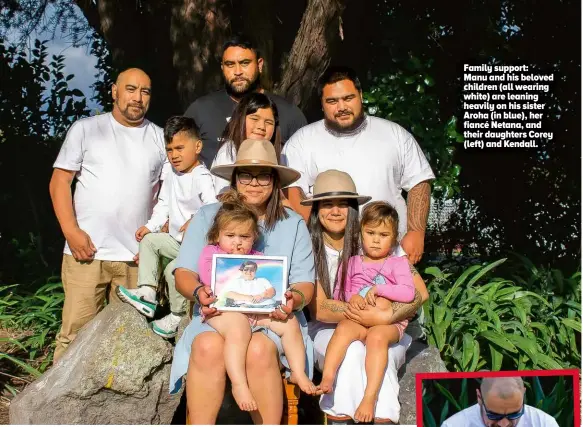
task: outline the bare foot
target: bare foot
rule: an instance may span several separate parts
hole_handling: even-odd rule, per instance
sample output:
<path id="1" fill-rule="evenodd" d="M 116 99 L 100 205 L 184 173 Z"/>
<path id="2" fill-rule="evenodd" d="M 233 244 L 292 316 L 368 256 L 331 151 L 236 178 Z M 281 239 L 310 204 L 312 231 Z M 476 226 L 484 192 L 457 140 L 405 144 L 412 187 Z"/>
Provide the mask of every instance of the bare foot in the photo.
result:
<path id="1" fill-rule="evenodd" d="M 324 374 L 322 378 L 322 380 L 319 386 L 318 387 L 322 394 L 326 394 L 332 392 L 333 390 L 333 386 L 335 378 L 335 376 L 334 375 L 330 375 Z"/>
<path id="2" fill-rule="evenodd" d="M 355 421 L 362 422 L 371 422 L 374 417 L 374 409 L 377 398 L 364 396 L 361 402 L 355 412 L 354 417 Z"/>
<path id="3" fill-rule="evenodd" d="M 292 371 L 289 381 L 293 383 L 298 385 L 303 392 L 310 395 L 316 395 L 319 389 L 312 383 L 304 372 L 298 373 Z"/>
<path id="4" fill-rule="evenodd" d="M 240 409 L 244 411 L 253 411 L 257 410 L 257 405 L 253 397 L 249 388 L 246 384 L 240 385 L 236 385 L 232 384 L 232 394 Z"/>

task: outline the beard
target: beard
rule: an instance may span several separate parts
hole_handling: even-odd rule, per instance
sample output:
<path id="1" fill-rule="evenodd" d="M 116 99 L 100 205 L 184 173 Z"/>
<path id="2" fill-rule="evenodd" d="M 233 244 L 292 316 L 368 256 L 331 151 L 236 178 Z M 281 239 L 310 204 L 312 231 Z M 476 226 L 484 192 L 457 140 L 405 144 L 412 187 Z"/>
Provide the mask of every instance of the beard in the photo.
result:
<path id="1" fill-rule="evenodd" d="M 260 73 L 257 71 L 252 80 L 245 78 L 241 78 L 247 83 L 242 86 L 237 87 L 233 86 L 233 80 L 225 82 L 225 89 L 230 96 L 239 99 L 250 93 L 256 92 L 260 85 Z"/>
<path id="2" fill-rule="evenodd" d="M 119 101 L 116 101 L 116 105 L 121 113 L 128 121 L 133 122 L 143 119 L 146 113 L 146 110 L 142 104 L 138 106 L 134 105 L 132 106 L 137 107 L 140 109 L 135 109 L 129 104 L 124 108 L 120 105 Z"/>
<path id="3" fill-rule="evenodd" d="M 335 121 L 325 118 L 325 125 L 330 129 L 335 132 L 343 134 L 347 134 L 351 133 L 355 130 L 360 127 L 363 122 L 365 118 L 364 109 L 362 109 L 359 115 L 355 117 L 352 123 L 346 125 L 342 125 Z"/>

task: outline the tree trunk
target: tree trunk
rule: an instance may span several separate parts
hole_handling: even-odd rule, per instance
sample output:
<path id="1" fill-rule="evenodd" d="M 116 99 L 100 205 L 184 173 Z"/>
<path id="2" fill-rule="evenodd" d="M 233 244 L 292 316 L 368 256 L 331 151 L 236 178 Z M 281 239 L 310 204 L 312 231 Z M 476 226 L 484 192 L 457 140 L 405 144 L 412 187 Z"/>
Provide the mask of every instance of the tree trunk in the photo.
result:
<path id="1" fill-rule="evenodd" d="M 222 0 L 180 0 L 172 7 L 172 16 L 170 28 L 170 38 L 173 50 L 173 64 L 178 76 L 176 89 L 182 106 L 185 107 L 197 97 L 216 89 L 221 85 L 222 80 L 220 72 L 220 58 L 222 47 L 230 27 L 230 21 L 227 7 L 229 2 Z"/>
<path id="2" fill-rule="evenodd" d="M 302 108 L 306 106 L 318 79 L 330 63 L 331 49 L 334 43 L 342 37 L 340 17 L 346 6 L 346 0 L 310 0 L 304 13 L 299 30 L 286 63 L 281 81 L 277 87 L 276 92 Z"/>

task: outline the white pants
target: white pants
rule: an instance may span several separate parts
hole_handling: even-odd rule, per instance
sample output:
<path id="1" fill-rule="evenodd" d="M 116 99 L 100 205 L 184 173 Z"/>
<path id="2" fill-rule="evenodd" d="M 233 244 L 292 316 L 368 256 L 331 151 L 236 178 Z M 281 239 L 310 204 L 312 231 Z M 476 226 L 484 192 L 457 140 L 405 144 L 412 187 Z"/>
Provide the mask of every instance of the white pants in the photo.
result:
<path id="1" fill-rule="evenodd" d="M 356 341 L 349 346 L 345 357 L 337 373 L 333 392 L 322 396 L 320 400 L 320 407 L 323 412 L 332 416 L 350 416 L 352 419 L 363 397 L 367 382 L 365 363 L 366 348 L 362 342 Z M 388 358 L 388 364 L 378 397 L 375 413 L 376 418 L 389 419 L 394 422 L 398 422 L 400 414 L 398 371 L 405 362 L 405 354 L 412 341 L 411 337 L 406 333 L 399 342 L 389 347 Z M 314 356 L 315 366 L 320 372 L 323 368 L 326 349 L 337 325 L 331 324 L 325 325 L 319 322 L 310 322 L 309 329 L 314 345 Z"/>

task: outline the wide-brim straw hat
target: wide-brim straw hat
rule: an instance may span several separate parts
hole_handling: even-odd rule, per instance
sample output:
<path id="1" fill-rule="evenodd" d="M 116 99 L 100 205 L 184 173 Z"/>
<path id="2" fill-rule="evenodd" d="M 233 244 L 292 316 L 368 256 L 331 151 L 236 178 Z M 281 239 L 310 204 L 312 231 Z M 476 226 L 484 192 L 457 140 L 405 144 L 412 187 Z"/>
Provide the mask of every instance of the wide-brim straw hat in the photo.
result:
<path id="1" fill-rule="evenodd" d="M 281 185 L 283 187 L 290 185 L 299 179 L 301 175 L 297 170 L 284 166 L 278 164 L 278 160 L 272 143 L 267 140 L 260 140 L 246 139 L 241 144 L 236 156 L 236 161 L 232 164 L 213 166 L 210 171 L 212 174 L 227 180 L 231 181 L 232 175 L 235 168 L 248 167 L 269 167 L 273 169 L 278 173 Z"/>
<path id="2" fill-rule="evenodd" d="M 315 181 L 313 189 L 313 198 L 301 201 L 301 204 L 305 206 L 310 205 L 317 201 L 336 199 L 356 199 L 359 205 L 361 205 L 371 200 L 373 197 L 361 195 L 357 193 L 355 184 L 350 175 L 344 172 L 336 170 L 329 170 L 319 174 Z"/>

